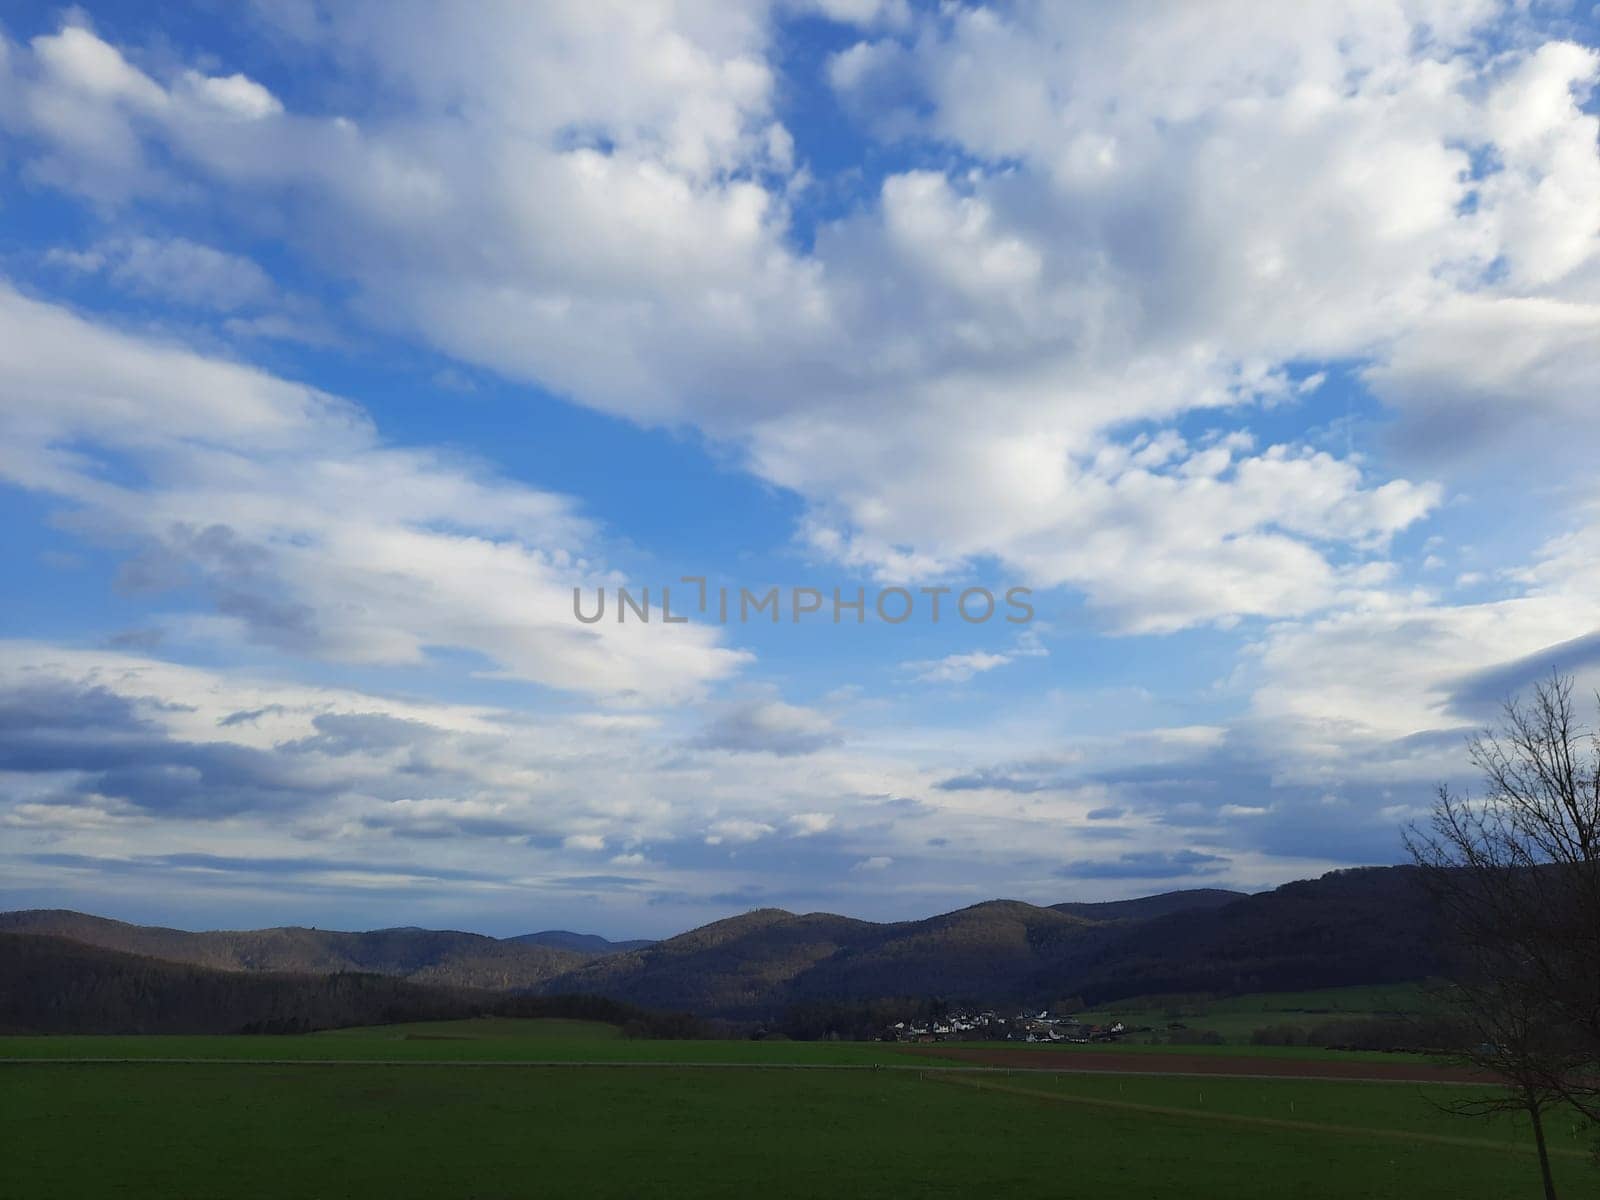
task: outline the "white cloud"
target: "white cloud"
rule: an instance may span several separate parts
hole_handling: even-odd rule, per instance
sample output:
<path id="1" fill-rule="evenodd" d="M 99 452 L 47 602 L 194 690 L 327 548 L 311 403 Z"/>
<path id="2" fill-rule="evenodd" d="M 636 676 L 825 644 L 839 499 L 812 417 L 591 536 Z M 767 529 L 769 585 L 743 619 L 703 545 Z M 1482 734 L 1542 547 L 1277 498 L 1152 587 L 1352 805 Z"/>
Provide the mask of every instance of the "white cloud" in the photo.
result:
<path id="1" fill-rule="evenodd" d="M 356 283 L 366 317 L 414 332 L 452 353 L 645 422 L 690 422 L 740 448 L 752 469 L 811 501 L 803 531 L 816 550 L 891 575 L 931 574 L 989 555 L 1038 583 L 1082 589 L 1117 629 L 1156 631 L 1245 616 L 1310 614 L 1340 602 L 1346 548 L 1380 562 L 1388 536 L 1425 517 L 1440 491 L 1290 443 L 1252 454 L 1199 444 L 1163 471 L 1129 461 L 1131 422 L 1165 427 L 1186 413 L 1293 399 L 1283 364 L 1322 357 L 1372 359 L 1372 381 L 1402 407 L 1452 361 L 1425 348 L 1462 305 L 1480 305 L 1491 327 L 1472 332 L 1482 346 L 1510 339 L 1513 301 L 1545 338 L 1569 319 L 1563 378 L 1580 377 L 1593 239 L 1570 233 L 1596 169 L 1591 121 L 1571 99 L 1594 71 L 1590 55 L 1554 44 L 1488 61 L 1475 39 L 1489 7 L 1426 15 L 1378 1 L 1295 20 L 1264 6 L 1237 30 L 1217 31 L 1190 10 L 1150 16 L 1088 9 L 944 13 L 847 53 L 833 75 L 848 92 L 887 70 L 917 101 L 905 129 L 957 146 L 974 162 L 960 170 L 890 173 L 874 203 L 822 228 L 806 254 L 788 241 L 790 190 L 805 168 L 778 151 L 770 20 L 758 10 L 494 9 L 468 27 L 440 26 L 423 7 L 339 5 L 299 31 L 343 62 L 370 67 L 387 103 L 384 121 L 265 111 L 250 155 L 176 83 L 166 89 L 78 30 L 72 53 L 97 58 L 102 112 L 220 186 L 223 208 L 287 194 L 316 198 L 290 224 L 297 247 Z M 22 109 L 14 119 L 77 179 L 101 160 Z M 15 87 L 53 97 L 68 84 L 23 62 Z M 1505 165 L 1475 180 L 1473 139 Z M 1148 553 L 1108 546 L 1150 533 Z M 1561 242 L 1534 238 L 1556 218 Z M 1563 295 L 1507 295 L 1512 284 Z"/>
<path id="2" fill-rule="evenodd" d="M 735 843 L 752 842 L 772 834 L 776 830 L 770 824 L 745 818 L 727 818 L 712 823 L 704 840 L 707 845 L 714 846 L 730 842 Z"/>
<path id="3" fill-rule="evenodd" d="M 950 683 L 966 682 L 977 675 L 1007 664 L 1013 660 L 1010 654 L 999 654 L 982 651 L 949 655 L 937 660 L 917 660 L 901 664 L 903 669 L 911 672 L 914 679 L 919 682 Z"/>
<path id="4" fill-rule="evenodd" d="M 1595 569 L 1597 526 L 1590 518 L 1571 533 L 1545 544 L 1530 567 L 1515 573 L 1511 596 L 1477 603 L 1445 605 L 1424 594 L 1373 592 L 1358 607 L 1305 622 L 1286 622 L 1268 631 L 1239 669 L 1239 682 L 1250 689 L 1251 713 L 1242 730 L 1283 780 L 1344 779 L 1423 785 L 1453 776 L 1463 767 L 1462 737 L 1492 718 L 1498 703 L 1558 666 L 1600 685 L 1592 663 L 1561 647 L 1591 635 L 1600 624 L 1600 574 Z M 1439 733 L 1445 738 L 1413 744 L 1406 739 Z"/>
<path id="5" fill-rule="evenodd" d="M 284 111 L 281 102 L 263 86 L 240 73 L 224 77 L 211 77 L 190 70 L 183 75 L 182 83 L 205 103 L 233 117 L 253 121 L 280 114 Z"/>
<path id="6" fill-rule="evenodd" d="M 418 840 L 469 826 L 573 847 L 690 889 L 654 839 L 712 857 L 844 848 L 842 860 L 950 894 L 929 845 L 959 843 L 974 881 L 1038 852 L 1040 832 L 1128 806 L 1157 866 L 1182 853 L 1185 822 L 1259 828 L 1288 822 L 1276 798 L 1172 799 L 1193 763 L 1342 799 L 1339 816 L 1379 811 L 1344 786 L 1417 781 L 1442 768 L 1476 676 L 1589 635 L 1600 621 L 1587 475 L 1539 512 L 1469 511 L 1546 545 L 1526 571 L 1466 570 L 1459 583 L 1497 582 L 1496 599 L 1456 607 L 1406 585 L 1394 540 L 1440 513 L 1477 471 L 1508 480 L 1508 454 L 1594 457 L 1593 381 L 1600 373 L 1600 175 L 1592 50 L 1548 38 L 1520 8 L 1363 0 L 1315 6 L 1248 5 L 1227 23 L 1199 5 L 1143 11 L 1091 3 L 1004 10 L 827 4 L 867 32 L 831 62 L 830 81 L 877 147 L 888 173 L 854 204 L 816 208 L 806 140 L 788 131 L 771 12 L 746 6 L 494 5 L 459 23 L 422 4 L 299 6 L 269 14 L 333 80 L 341 112 L 288 104 L 226 62 L 186 71 L 72 27 L 0 53 L 0 120 L 25 179 L 87 198 L 114 231 L 62 260 L 148 295 L 221 311 L 240 335 L 317 337 L 315 314 L 266 311 L 249 260 L 195 242 L 119 232 L 118 220 L 178 220 L 286 247 L 352 297 L 353 317 L 642 424 L 693 426 L 802 502 L 801 548 L 886 578 L 938 577 L 976 561 L 1035 585 L 1079 591 L 1107 629 L 1152 634 L 1257 616 L 1250 656 L 1219 690 L 1249 710 L 1227 729 L 1187 724 L 1069 752 L 1061 722 L 840 733 L 840 717 L 758 692 L 702 713 L 582 713 L 516 751 L 474 726 L 429 745 L 458 775 L 427 794 L 393 794 L 404 748 L 367 746 L 357 766 L 313 747 L 278 788 L 327 783 L 339 800 L 319 832 Z M 250 368 L 125 335 L 7 289 L 0 294 L 4 477 L 68 505 L 73 529 L 134 551 L 125 585 L 203 584 L 217 612 L 162 616 L 163 629 L 361 664 L 416 665 L 441 645 L 483 656 L 496 673 L 648 704 L 699 694 L 746 663 L 706 629 L 575 629 L 567 615 L 570 583 L 608 579 L 585 521 L 563 500 L 436 453 L 385 444 L 356 406 Z M 29 792 L 9 818 L 92 837 L 149 819 L 107 795 L 75 808 Z M 1315 428 L 1348 380 L 1342 362 L 1396 421 L 1383 440 L 1347 415 L 1341 456 Z M 304 698 L 261 692 L 300 715 L 264 714 L 227 735 L 259 749 L 314 734 Z M 920 679 L 957 682 L 1012 661 L 1011 648 L 906 663 Z M 1017 766 L 941 791 L 981 740 Z M 507 877 L 557 868 L 522 842 L 502 860 Z M 1149 785 L 1109 777 L 1131 757 L 1168 775 Z M 223 685 L 195 675 L 148 692 L 174 698 Z M 1240 880 L 1271 877 L 1270 863 L 1230 851 Z M 96 666 L 153 680 L 158 667 Z"/>
<path id="7" fill-rule="evenodd" d="M 632 702 L 689 695 L 737 670 L 747 655 L 718 646 L 716 632 L 704 626 L 581 626 L 571 618 L 571 588 L 607 574 L 582 555 L 590 530 L 566 501 L 432 453 L 385 446 L 355 406 L 263 372 L 126 336 L 0 287 L 0 387 L 6 395 L 0 477 L 66 501 L 76 530 L 135 552 L 122 577 L 129 587 L 156 591 L 196 579 L 208 587 L 220 619 L 200 628 L 297 654 L 379 665 L 416 664 L 439 645 L 474 650 L 507 675 Z M 128 456 L 141 466 L 144 482 L 116 483 L 100 466 L 102 455 Z"/>
<path id="8" fill-rule="evenodd" d="M 763 753 L 778 756 L 807 755 L 838 744 L 842 738 L 829 716 L 804 707 L 788 704 L 776 699 L 755 699 L 731 704 L 717 714 L 696 740 L 699 747 L 736 753 Z"/>
<path id="9" fill-rule="evenodd" d="M 481 927 L 576 903 L 595 920 L 648 921 L 658 933 L 727 914 L 730 894 L 781 896 L 839 889 L 853 912 L 901 918 L 1005 893 L 1052 903 L 1065 887 L 1054 873 L 1082 836 L 1139 832 L 1139 846 L 1177 855 L 1191 839 L 1182 821 L 1087 817 L 1108 803 L 1103 785 L 1038 795 L 933 789 L 929 755 L 910 746 L 781 762 L 763 756 L 685 756 L 652 726 L 601 712 L 523 714 L 493 707 L 407 700 L 162 662 L 136 654 L 7 641 L 0 648 L 0 861 L 13 888 L 70 887 L 81 905 L 112 894 L 141 861 L 162 879 L 163 893 L 197 914 L 274 890 L 275 903 L 294 903 L 279 872 L 292 861 L 297 878 L 316 879 L 319 901 L 379 922 L 401 914 Z M 1140 761 L 1184 772 L 1219 731 L 1176 730 L 1136 745 Z M 1236 879 L 1270 881 L 1328 864 L 1317 859 L 1286 862 L 1231 848 Z M 959 756 L 995 747 L 999 731 L 987 728 L 937 740 Z M 1109 895 L 1127 887 L 1109 876 L 1104 884 L 1072 884 L 1071 895 Z M 1106 761 L 1104 745 L 1081 768 Z M 612 873 L 596 876 L 597 854 Z"/>
<path id="10" fill-rule="evenodd" d="M 1050 654 L 1034 629 L 1026 629 L 1011 650 L 995 653 L 991 651 L 975 650 L 965 654 L 950 654 L 938 659 L 918 659 L 908 662 L 901 662 L 901 670 L 907 670 L 918 683 L 964 683 L 975 676 L 1015 662 L 1020 658 L 1045 658 Z"/>
<path id="11" fill-rule="evenodd" d="M 182 238 L 123 237 L 104 240 L 83 251 L 56 251 L 49 258 L 81 272 L 104 272 L 111 282 L 128 291 L 189 306 L 228 312 L 273 301 L 276 290 L 266 273 L 251 260 Z"/>
<path id="12" fill-rule="evenodd" d="M 834 814 L 820 812 L 795 813 L 786 824 L 792 835 L 799 837 L 809 837 L 828 831 L 834 824 Z"/>

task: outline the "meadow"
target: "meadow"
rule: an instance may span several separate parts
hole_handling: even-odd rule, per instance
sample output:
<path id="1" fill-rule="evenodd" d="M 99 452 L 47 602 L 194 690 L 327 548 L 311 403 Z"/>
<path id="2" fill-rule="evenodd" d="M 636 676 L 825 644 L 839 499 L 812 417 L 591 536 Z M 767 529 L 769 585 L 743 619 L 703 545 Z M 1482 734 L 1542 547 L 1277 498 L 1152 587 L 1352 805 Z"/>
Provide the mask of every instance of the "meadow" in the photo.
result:
<path id="1" fill-rule="evenodd" d="M 891 1045 L 860 1043 L 637 1041 L 593 1022 L 479 1020 L 256 1038 L 0 1038 L 0 1057 L 30 1059 L 0 1064 L 0 1196 L 37 1198 L 126 1196 L 325 1197 L 749 1196 L 757 1182 L 763 1196 L 967 1196 L 1494 1197 L 1537 1196 L 1537 1175 L 1524 1128 L 1512 1120 L 1483 1124 L 1441 1114 L 1430 1101 L 1463 1090 L 1416 1084 L 954 1071 Z M 1569 1126 L 1554 1129 L 1558 1176 L 1576 1195 L 1600 1182 Z M 90 1064 L 61 1061 L 82 1056 L 135 1060 Z"/>
<path id="2" fill-rule="evenodd" d="M 1132 1035 L 1130 1043 L 1165 1041 L 1173 1037 L 1192 1042 L 1204 1034 L 1214 1034 L 1230 1045 L 1248 1045 L 1254 1031 L 1267 1026 L 1293 1026 L 1308 1030 L 1335 1022 L 1415 1014 L 1423 1005 L 1422 991 L 1415 983 L 1345 987 L 1293 992 L 1259 993 L 1224 998 L 1192 997 L 1141 998 L 1101 1006 L 1077 1015 L 1086 1023 L 1105 1024 L 1120 1020 L 1130 1027 L 1150 1027 L 1151 1033 Z M 1175 1024 L 1185 1027 L 1179 1031 L 1169 1028 Z"/>

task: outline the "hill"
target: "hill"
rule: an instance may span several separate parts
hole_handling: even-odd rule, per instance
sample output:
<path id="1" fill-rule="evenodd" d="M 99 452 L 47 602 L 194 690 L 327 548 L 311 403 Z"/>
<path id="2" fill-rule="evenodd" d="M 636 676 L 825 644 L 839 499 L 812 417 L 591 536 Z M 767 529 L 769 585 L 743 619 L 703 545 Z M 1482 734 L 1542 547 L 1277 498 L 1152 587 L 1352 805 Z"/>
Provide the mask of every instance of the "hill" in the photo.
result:
<path id="1" fill-rule="evenodd" d="M 470 995 L 371 974 L 320 976 L 218 970 L 119 952 L 52 935 L 0 933 L 0 1030 L 11 1033 L 214 1033 L 299 1031 L 340 1026 L 469 1015 L 477 1008 Z"/>
<path id="2" fill-rule="evenodd" d="M 1105 902 L 1071 902 L 1048 906 L 1055 911 L 1098 921 L 1111 920 L 1143 920 L 1195 909 L 1217 908 L 1245 898 L 1249 893 L 1218 889 L 1191 889 L 1126 900 Z"/>
<path id="3" fill-rule="evenodd" d="M 682 1015 L 652 1013 L 605 998 L 559 994 L 545 996 L 423 985 L 390 976 L 362 973 L 309 974 L 220 970 L 115 951 L 47 934 L 0 933 L 0 1034 L 283 1034 L 338 1028 L 489 1017 L 559 1019 L 616 1026 L 627 1036 L 677 1038 L 704 1036 L 700 1023 Z"/>
<path id="4" fill-rule="evenodd" d="M 775 909 L 760 910 L 697 929 L 637 951 L 596 960 L 558 978 L 551 986 L 571 991 L 609 996 L 646 1007 L 676 1009 L 746 1019 L 771 1016 L 794 1004 L 863 1003 L 890 998 L 940 997 L 955 1002 L 996 1001 L 1050 993 L 1052 967 L 1089 954 L 1122 927 L 1015 901 L 991 901 L 920 921 L 881 924 L 821 913 L 798 915 Z"/>
<path id="5" fill-rule="evenodd" d="M 227 972 L 370 973 L 438 987 L 599 996 L 649 1009 L 762 1021 L 798 1008 L 938 1000 L 961 1004 L 1047 1004 L 1073 996 L 1093 1004 L 1137 996 L 1179 993 L 1220 995 L 1401 982 L 1423 978 L 1436 967 L 1426 909 L 1409 867 L 1342 871 L 1251 896 L 1207 888 L 1112 903 L 1041 906 L 999 899 L 917 921 L 879 923 L 826 913 L 797 914 L 774 908 L 755 910 L 657 942 L 619 943 L 556 931 L 501 940 L 463 932 L 396 929 L 351 933 L 299 928 L 201 933 L 137 926 L 57 909 L 0 914 L 0 932 L 48 934 L 107 949 Z"/>
<path id="6" fill-rule="evenodd" d="M 538 944 L 501 940 L 472 933 L 402 928 L 353 933 L 294 927 L 247 931 L 196 932 L 134 925 L 66 910 L 32 910 L 0 914 L 0 932 L 48 934 L 111 950 L 226 971 L 320 974 L 361 972 L 400 977 L 414 982 L 441 986 L 512 990 L 534 988 L 587 960 L 592 955 Z"/>
<path id="7" fill-rule="evenodd" d="M 1203 992 L 1222 995 L 1391 983 L 1423 979 L 1439 967 L 1429 907 L 1411 867 L 1338 870 L 1315 880 L 1298 881 L 1215 908 L 1188 909 L 1134 925 L 1092 959 L 1077 964 L 1073 991 L 1093 1002 L 1137 995 Z"/>
<path id="8" fill-rule="evenodd" d="M 733 1016 L 765 1014 L 789 1001 L 795 980 L 817 966 L 879 938 L 885 926 L 829 914 L 797 915 L 776 909 L 762 909 L 707 925 L 636 951 L 597 959 L 563 976 L 553 986 L 621 999 L 643 1006 Z"/>
<path id="9" fill-rule="evenodd" d="M 1104 904 L 1037 906 L 1014 901 L 992 901 L 920 921 L 880 924 L 820 913 L 798 915 L 770 908 L 723 920 L 640 950 L 591 961 L 549 982 L 548 988 L 608 996 L 639 1005 L 736 1018 L 764 1018 L 802 1004 L 864 1005 L 899 998 L 987 1004 L 1044 1003 L 1075 995 L 1093 1003 L 1155 993 L 1234 993 L 1396 982 L 1421 978 L 1434 968 L 1431 933 L 1412 873 L 1405 867 L 1337 872 L 1254 896 L 1211 890 Z"/>
<path id="10" fill-rule="evenodd" d="M 599 935 L 577 933 L 564 930 L 549 930 L 502 939 L 508 942 L 527 945 L 536 945 L 591 956 L 619 953 L 644 948 L 655 943 L 652 939 L 639 939 L 612 941 Z"/>

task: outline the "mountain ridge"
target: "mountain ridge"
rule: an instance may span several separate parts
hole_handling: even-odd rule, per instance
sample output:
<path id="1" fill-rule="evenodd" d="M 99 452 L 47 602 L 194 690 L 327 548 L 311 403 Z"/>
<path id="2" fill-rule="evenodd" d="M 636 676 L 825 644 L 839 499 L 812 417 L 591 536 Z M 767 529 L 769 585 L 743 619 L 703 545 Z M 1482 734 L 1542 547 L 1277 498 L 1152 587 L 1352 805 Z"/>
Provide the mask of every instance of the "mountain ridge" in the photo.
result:
<path id="1" fill-rule="evenodd" d="M 634 939 L 612 940 L 596 934 L 587 934 L 564 930 L 546 930 L 508 937 L 500 940 L 518 944 L 541 945 L 554 949 L 567 950 L 584 954 L 601 954 L 618 953 L 641 948 L 653 944 L 656 939 Z"/>
<path id="2" fill-rule="evenodd" d="M 64 909 L 0 912 L 0 932 L 49 934 L 105 949 L 221 971 L 326 974 L 358 972 L 397 977 L 423 984 L 503 990 L 531 989 L 581 963 L 591 956 L 544 946 L 512 943 L 474 933 L 404 927 L 352 932 L 293 925 L 246 931 L 217 930 L 194 932 L 158 926 L 141 926 Z"/>
<path id="3" fill-rule="evenodd" d="M 1432 935 L 1410 867 L 1341 870 L 1253 895 L 1203 888 L 1112 902 L 1068 902 L 1047 906 L 996 898 L 917 920 L 878 923 L 836 914 L 764 908 L 730 916 L 657 942 L 611 943 L 601 954 L 538 943 L 562 930 L 498 940 L 477 934 L 405 928 L 354 933 L 300 928 L 199 933 L 132 925 L 62 909 L 0 913 L 0 932 L 40 932 L 161 959 L 232 971 L 366 971 L 426 984 L 536 993 L 593 995 L 649 1009 L 746 1020 L 764 1020 L 795 1006 L 938 998 L 952 1002 L 1049 1003 L 1069 997 L 1095 1003 L 1136 995 L 1205 992 L 1219 995 L 1422 979 L 1433 968 Z"/>

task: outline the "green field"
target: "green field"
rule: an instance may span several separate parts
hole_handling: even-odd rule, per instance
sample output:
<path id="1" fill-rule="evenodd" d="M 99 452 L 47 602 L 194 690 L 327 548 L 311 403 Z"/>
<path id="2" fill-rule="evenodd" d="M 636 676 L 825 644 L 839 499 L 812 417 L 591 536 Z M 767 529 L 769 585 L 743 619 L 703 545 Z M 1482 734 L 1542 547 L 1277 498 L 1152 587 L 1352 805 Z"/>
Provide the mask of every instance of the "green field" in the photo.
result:
<path id="1" fill-rule="evenodd" d="M 1247 1043 L 1228 1043 L 1212 1045 L 1176 1044 L 1131 1038 L 1117 1042 L 1080 1044 L 1068 1043 L 958 1043 L 962 1045 L 987 1045 L 1062 1055 L 1135 1054 L 1157 1057 L 1165 1055 L 1196 1055 L 1232 1058 L 1281 1058 L 1302 1060 L 1439 1063 L 1440 1058 L 1419 1053 L 1378 1051 L 1350 1051 L 1307 1046 L 1260 1046 Z"/>
<path id="2" fill-rule="evenodd" d="M 596 1022 L 547 1019 L 478 1018 L 474 1019 L 357 1028 L 287 1036 L 204 1035 L 116 1035 L 0 1036 L 0 1058 L 33 1058 L 283 1060 L 602 1062 L 686 1062 L 863 1065 L 905 1063 L 901 1049 L 882 1043 L 718 1040 L 666 1041 L 621 1038 L 616 1027 Z M 1298 1047 L 1236 1045 L 1216 1046 L 1172 1046 L 1131 1042 L 1085 1044 L 949 1043 L 966 1050 L 990 1045 L 1070 1056 L 1130 1052 L 1154 1055 L 1172 1053 L 1362 1061 L 1426 1061 L 1422 1056 Z"/>
<path id="3" fill-rule="evenodd" d="M 1175 1109 L 1227 1123 L 1265 1122 L 1383 1130 L 1467 1144 L 1497 1143 L 1506 1149 L 1532 1153 L 1531 1133 L 1526 1118 L 1509 1114 L 1467 1120 L 1442 1109 L 1444 1105 L 1480 1089 L 1404 1084 L 1378 1084 L 1333 1080 L 1288 1080 L 1073 1074 L 992 1080 L 986 1077 L 957 1080 L 981 1088 L 1002 1082 L 1059 1096 L 1062 1101 L 1102 1106 L 1146 1106 Z M 1588 1152 L 1588 1136 L 1574 1119 L 1551 1115 L 1546 1117 L 1546 1138 L 1555 1152 L 1581 1158 Z M 1600 1173 L 1591 1182 L 1600 1187 Z"/>
<path id="4" fill-rule="evenodd" d="M 611 1027 L 582 1022 L 478 1020 L 340 1031 L 293 1037 L 65 1037 L 0 1039 L 0 1055 L 35 1059 L 0 1067 L 0 1197 L 326 1197 L 807 1196 L 1430 1197 L 1496 1200 L 1539 1194 L 1526 1131 L 1515 1121 L 1475 1122 L 1443 1115 L 1428 1101 L 1463 1089 L 1305 1080 L 953 1072 L 888 1045 L 778 1042 L 656 1042 L 621 1039 Z M 1600 1185 L 1569 1123 L 1552 1122 L 1559 1176 L 1575 1196 Z M 70 1057 L 215 1059 L 197 1064 L 144 1061 L 86 1064 L 51 1061 Z M 451 1065 L 598 1061 L 585 1067 Z M 715 1071 L 671 1065 L 692 1062 L 731 1064 Z M 816 1070 L 758 1069 L 762 1065 L 815 1065 Z M 353 1065 L 317 1065 L 315 1059 L 355 1059 Z M 831 1070 L 895 1064 L 904 1070 Z"/>
<path id="5" fill-rule="evenodd" d="M 1151 1026 L 1154 1033 L 1133 1035 L 1131 1043 L 1172 1037 L 1171 1023 L 1187 1026 L 1178 1035 L 1187 1039 L 1211 1031 L 1233 1045 L 1248 1045 L 1253 1031 L 1266 1025 L 1292 1025 L 1307 1029 L 1332 1022 L 1418 1012 L 1424 1001 L 1420 986 L 1413 984 L 1394 984 L 1276 993 L 1260 993 L 1228 998 L 1137 998 L 1122 1004 L 1109 1004 L 1078 1014 L 1085 1023 L 1106 1024 L 1120 1020 L 1130 1027 Z"/>
<path id="6" fill-rule="evenodd" d="M 0 1037 L 0 1058 L 70 1059 L 334 1060 L 448 1062 L 615 1062 L 869 1065 L 904 1060 L 894 1046 L 876 1043 L 763 1041 L 669 1041 L 622 1038 L 614 1026 L 582 1021 L 481 1019 L 373 1027 L 288 1036 L 202 1035 Z"/>

